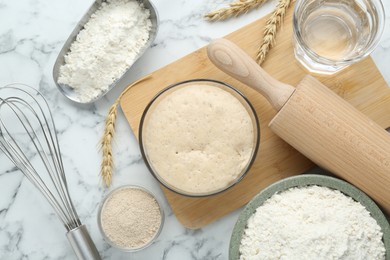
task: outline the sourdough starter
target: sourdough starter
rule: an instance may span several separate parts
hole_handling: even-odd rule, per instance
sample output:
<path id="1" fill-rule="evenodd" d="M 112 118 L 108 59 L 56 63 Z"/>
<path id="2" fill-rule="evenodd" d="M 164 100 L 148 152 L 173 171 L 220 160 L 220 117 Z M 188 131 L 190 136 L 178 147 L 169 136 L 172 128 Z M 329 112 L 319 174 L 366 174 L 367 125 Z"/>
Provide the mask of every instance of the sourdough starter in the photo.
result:
<path id="1" fill-rule="evenodd" d="M 251 117 L 240 101 L 231 94 L 217 87 L 206 85 L 192 85 L 177 90 L 165 97 L 161 101 L 151 113 L 149 121 L 145 124 L 144 146 L 150 162 L 156 173 L 170 185 L 185 192 L 194 194 L 209 193 L 220 190 L 232 184 L 242 173 L 243 169 L 247 166 L 254 148 L 254 135 Z"/>

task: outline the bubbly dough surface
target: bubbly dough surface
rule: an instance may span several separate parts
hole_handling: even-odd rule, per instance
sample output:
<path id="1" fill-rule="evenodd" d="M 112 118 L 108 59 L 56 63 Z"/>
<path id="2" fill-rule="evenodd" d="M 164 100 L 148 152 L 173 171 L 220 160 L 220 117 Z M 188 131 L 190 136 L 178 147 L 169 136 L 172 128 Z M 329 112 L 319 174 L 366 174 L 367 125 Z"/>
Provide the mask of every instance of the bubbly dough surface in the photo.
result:
<path id="1" fill-rule="evenodd" d="M 170 185 L 188 193 L 198 194 L 216 191 L 227 187 L 239 177 L 250 159 L 254 145 L 254 136 L 252 122 L 249 114 L 239 100 L 230 93 L 215 86 L 194 84 L 186 86 L 171 93 L 163 98 L 151 113 L 149 120 L 145 125 L 144 144 L 151 165 L 159 175 Z"/>

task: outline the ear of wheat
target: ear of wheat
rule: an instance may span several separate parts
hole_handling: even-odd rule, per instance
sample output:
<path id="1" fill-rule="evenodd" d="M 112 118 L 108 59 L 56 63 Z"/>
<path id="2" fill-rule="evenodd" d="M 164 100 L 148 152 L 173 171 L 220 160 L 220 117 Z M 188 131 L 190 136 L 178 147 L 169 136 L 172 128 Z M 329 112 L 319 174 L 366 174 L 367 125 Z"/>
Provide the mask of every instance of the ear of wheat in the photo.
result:
<path id="1" fill-rule="evenodd" d="M 246 14 L 249 10 L 260 7 L 263 4 L 269 0 L 240 0 L 229 4 L 229 7 L 223 8 L 220 9 L 209 13 L 205 15 L 205 18 L 210 21 L 224 20 L 232 17 L 236 17 L 242 14 Z"/>
<path id="2" fill-rule="evenodd" d="M 284 18 L 286 12 L 293 0 L 280 0 L 276 8 L 271 15 L 267 21 L 264 31 L 263 40 L 258 50 L 256 59 L 257 59 L 258 64 L 262 64 L 265 59 L 267 54 L 272 47 L 275 43 L 276 35 L 279 28 Z"/>
<path id="3" fill-rule="evenodd" d="M 102 153 L 101 172 L 100 172 L 102 179 L 103 183 L 108 187 L 111 185 L 114 165 L 113 161 L 112 142 L 114 137 L 115 131 L 115 124 L 117 116 L 117 108 L 121 99 L 126 92 L 133 87 L 139 83 L 151 77 L 151 75 L 148 75 L 131 84 L 123 91 L 114 103 L 110 108 L 107 116 L 105 120 L 105 124 L 104 133 L 102 138 L 100 142 L 100 149 Z"/>

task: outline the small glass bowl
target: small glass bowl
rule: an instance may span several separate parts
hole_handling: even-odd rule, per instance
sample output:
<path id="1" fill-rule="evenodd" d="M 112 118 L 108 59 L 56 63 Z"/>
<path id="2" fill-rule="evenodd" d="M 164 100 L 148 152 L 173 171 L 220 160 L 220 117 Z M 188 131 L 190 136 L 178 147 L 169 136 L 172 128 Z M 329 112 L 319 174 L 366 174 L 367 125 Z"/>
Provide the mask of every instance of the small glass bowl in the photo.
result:
<path id="1" fill-rule="evenodd" d="M 154 194 L 150 191 L 140 186 L 134 185 L 125 185 L 117 188 L 108 193 L 104 199 L 102 201 L 98 211 L 98 226 L 101 233 L 105 241 L 111 246 L 126 252 L 134 252 L 139 251 L 146 248 L 152 244 L 153 244 L 156 239 L 160 234 L 162 230 L 164 223 L 165 216 L 164 213 L 162 206 L 160 202 Z M 117 192 L 124 189 L 137 189 L 147 193 L 154 198 L 158 205 L 161 217 L 161 223 L 157 231 L 154 236 L 150 239 L 150 241 L 143 245 L 143 246 L 135 248 L 127 248 L 116 244 L 108 238 L 103 229 L 102 222 L 101 218 L 103 209 L 108 199 L 110 198 Z"/>
<path id="2" fill-rule="evenodd" d="M 254 108 L 248 99 L 237 89 L 225 83 L 219 81 L 207 79 L 195 79 L 181 82 L 168 86 L 157 94 L 146 107 L 141 118 L 139 130 L 139 142 L 141 153 L 146 165 L 154 177 L 166 188 L 178 194 L 190 197 L 203 197 L 218 194 L 229 189 L 241 181 L 248 172 L 254 161 L 259 147 L 260 139 L 260 127 L 258 118 Z M 217 87 L 233 95 L 244 107 L 248 113 L 251 119 L 253 128 L 253 147 L 250 159 L 249 159 L 247 164 L 235 180 L 227 186 L 207 193 L 192 193 L 178 188 L 170 184 L 160 176 L 153 166 L 149 158 L 147 150 L 144 144 L 144 127 L 148 121 L 151 113 L 164 98 L 173 92 L 177 90 L 194 84 L 199 85 L 205 85 Z"/>

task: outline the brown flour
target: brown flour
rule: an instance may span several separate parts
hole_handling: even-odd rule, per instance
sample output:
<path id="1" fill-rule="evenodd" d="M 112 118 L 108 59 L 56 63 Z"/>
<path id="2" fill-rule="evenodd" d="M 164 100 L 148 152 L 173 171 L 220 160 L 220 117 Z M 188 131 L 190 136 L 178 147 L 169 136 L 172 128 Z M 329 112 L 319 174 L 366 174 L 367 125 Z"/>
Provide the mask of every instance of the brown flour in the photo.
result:
<path id="1" fill-rule="evenodd" d="M 102 228 L 107 237 L 115 244 L 121 247 L 128 248 L 139 248 L 145 245 L 153 239 L 158 231 L 161 224 L 161 214 L 158 203 L 151 195 L 144 191 L 136 188 L 128 187 L 119 190 L 113 193 L 107 200 L 103 206 L 101 214 L 101 220 Z"/>

